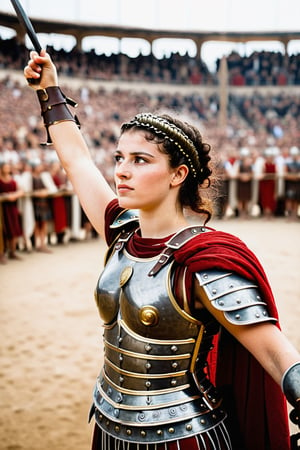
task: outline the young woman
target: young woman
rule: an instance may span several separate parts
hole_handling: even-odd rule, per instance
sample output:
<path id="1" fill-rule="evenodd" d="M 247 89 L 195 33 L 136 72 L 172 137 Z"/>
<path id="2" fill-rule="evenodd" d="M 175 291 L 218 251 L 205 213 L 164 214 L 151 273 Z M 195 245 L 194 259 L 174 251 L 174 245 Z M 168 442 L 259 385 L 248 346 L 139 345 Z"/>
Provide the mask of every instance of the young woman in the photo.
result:
<path id="1" fill-rule="evenodd" d="M 105 268 L 98 281 L 95 296 L 104 325 L 105 363 L 96 383 L 91 414 L 96 420 L 92 449 L 99 449 L 239 449 L 289 449 L 289 438 L 286 404 L 282 390 L 292 405 L 299 410 L 300 384 L 300 355 L 279 330 L 276 308 L 270 287 L 260 263 L 243 242 L 231 235 L 202 226 L 190 226 L 184 214 L 186 207 L 210 217 L 210 207 L 202 200 L 200 188 L 207 186 L 211 175 L 209 145 L 202 142 L 201 133 L 194 127 L 170 116 L 141 113 L 122 126 L 120 139 L 114 154 L 116 195 L 94 164 L 83 138 L 67 105 L 70 101 L 60 92 L 55 68 L 49 56 L 43 50 L 40 55 L 33 51 L 24 72 L 31 86 L 37 90 L 46 127 L 68 176 L 92 225 L 106 240 L 109 247 Z"/>

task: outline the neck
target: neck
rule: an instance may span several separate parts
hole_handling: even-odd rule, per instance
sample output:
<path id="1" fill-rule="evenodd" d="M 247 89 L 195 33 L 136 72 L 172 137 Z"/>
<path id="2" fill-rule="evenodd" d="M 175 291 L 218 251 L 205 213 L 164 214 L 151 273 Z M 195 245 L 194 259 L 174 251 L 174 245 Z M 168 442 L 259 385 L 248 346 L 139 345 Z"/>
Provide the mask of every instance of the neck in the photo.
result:
<path id="1" fill-rule="evenodd" d="M 140 211 L 139 219 L 140 223 L 141 236 L 147 238 L 162 238 L 168 236 L 177 232 L 188 225 L 188 223 L 182 212 L 179 213 L 177 212 L 172 215 L 166 214 L 154 214 L 151 212 Z"/>

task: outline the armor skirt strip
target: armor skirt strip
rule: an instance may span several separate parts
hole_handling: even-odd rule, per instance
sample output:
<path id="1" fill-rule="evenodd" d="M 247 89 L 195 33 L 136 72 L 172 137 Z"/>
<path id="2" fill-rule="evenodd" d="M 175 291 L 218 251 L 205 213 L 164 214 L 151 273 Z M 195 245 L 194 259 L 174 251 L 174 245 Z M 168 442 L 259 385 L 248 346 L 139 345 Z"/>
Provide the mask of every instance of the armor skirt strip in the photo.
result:
<path id="1" fill-rule="evenodd" d="M 99 428 L 97 424 L 95 424 L 91 450 L 233 450 L 229 436 L 225 426 L 222 422 L 218 427 L 212 429 L 202 434 L 188 438 L 173 441 L 165 443 L 145 444 L 133 443 L 125 442 L 110 436 Z"/>

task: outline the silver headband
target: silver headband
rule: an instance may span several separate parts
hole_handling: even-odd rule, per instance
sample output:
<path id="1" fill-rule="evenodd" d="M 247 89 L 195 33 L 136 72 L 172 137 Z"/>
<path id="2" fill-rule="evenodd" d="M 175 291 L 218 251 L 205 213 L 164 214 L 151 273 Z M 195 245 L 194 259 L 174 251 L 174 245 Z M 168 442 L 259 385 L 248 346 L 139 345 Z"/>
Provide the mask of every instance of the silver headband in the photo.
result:
<path id="1" fill-rule="evenodd" d="M 175 144 L 178 149 L 185 158 L 194 178 L 197 178 L 197 173 L 201 173 L 201 169 L 197 151 L 193 142 L 181 129 L 164 118 L 148 113 L 140 113 L 135 116 L 134 119 L 129 122 L 122 125 L 122 128 L 131 125 L 141 126 L 157 134 L 161 134 L 162 135 L 171 142 Z"/>

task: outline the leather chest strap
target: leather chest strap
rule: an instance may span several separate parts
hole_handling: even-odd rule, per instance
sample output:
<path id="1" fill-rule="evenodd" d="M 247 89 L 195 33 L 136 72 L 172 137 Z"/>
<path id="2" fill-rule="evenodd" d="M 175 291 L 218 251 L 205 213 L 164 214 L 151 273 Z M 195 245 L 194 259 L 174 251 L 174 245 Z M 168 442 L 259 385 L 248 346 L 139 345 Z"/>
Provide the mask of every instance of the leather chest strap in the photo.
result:
<path id="1" fill-rule="evenodd" d="M 211 231 L 207 228 L 202 226 L 191 226 L 181 230 L 177 233 L 166 243 L 166 247 L 160 255 L 158 260 L 151 270 L 149 271 L 148 276 L 155 276 L 163 266 L 167 264 L 173 257 L 174 251 L 180 248 L 196 236 L 201 233 Z"/>

